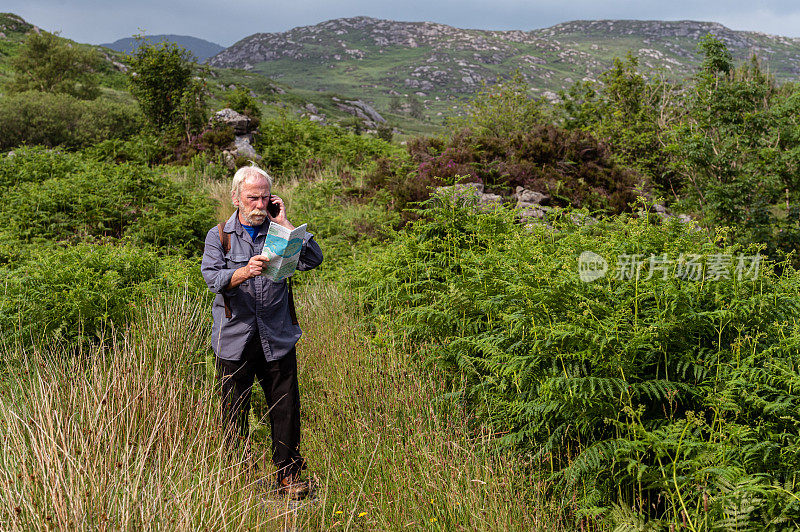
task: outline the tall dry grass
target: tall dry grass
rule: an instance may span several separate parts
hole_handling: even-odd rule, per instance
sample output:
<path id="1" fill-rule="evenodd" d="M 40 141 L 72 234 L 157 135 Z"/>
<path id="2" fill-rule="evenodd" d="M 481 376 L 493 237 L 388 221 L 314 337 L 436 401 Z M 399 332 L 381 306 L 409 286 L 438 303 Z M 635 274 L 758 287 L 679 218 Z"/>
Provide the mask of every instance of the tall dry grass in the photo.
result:
<path id="1" fill-rule="evenodd" d="M 318 485 L 317 501 L 295 510 L 269 491 L 269 446 L 265 407 L 257 400 L 253 411 L 252 458 L 226 452 L 217 422 L 218 406 L 208 345 L 209 313 L 206 307 L 187 298 L 152 300 L 117 343 L 69 358 L 54 346 L 25 356 L 18 352 L 3 355 L 9 362 L 1 385 L 0 418 L 3 440 L 0 449 L 0 528 L 4 530 L 57 529 L 300 530 L 392 530 L 425 528 L 443 530 L 528 530 L 561 528 L 558 511 L 543 496 L 545 486 L 525 474 L 524 464 L 494 452 L 485 433 L 471 431 L 462 415 L 437 405 L 435 377 L 412 363 L 407 352 L 369 340 L 352 297 L 320 283 L 308 283 L 297 295 L 305 335 L 299 347 L 304 442 L 301 446 Z"/>
<path id="2" fill-rule="evenodd" d="M 472 429 L 463 413 L 436 401 L 441 391 L 435 372 L 416 365 L 411 354 L 396 346 L 388 345 L 368 334 L 354 297 L 328 285 L 311 284 L 304 287 L 298 312 L 306 334 L 300 344 L 301 399 L 304 407 L 303 448 L 311 469 L 319 478 L 323 504 L 310 518 L 311 528 L 385 530 L 428 528 L 438 530 L 551 530 L 564 528 L 560 520 L 561 512 L 547 500 L 545 483 L 529 475 L 524 463 L 495 451 L 488 432 Z"/>
<path id="3" fill-rule="evenodd" d="M 253 489 L 254 479 L 241 455 L 225 453 L 218 425 L 213 380 L 206 372 L 207 309 L 185 298 L 151 302 L 139 318 L 117 343 L 69 358 L 55 347 L 37 350 L 8 368 L 0 408 L 3 439 L 0 455 L 0 528 L 5 530 L 58 529 L 242 529 L 266 524 L 273 516 L 264 511 L 258 492 Z"/>
<path id="4" fill-rule="evenodd" d="M 290 219 L 295 211 L 293 201 L 295 192 L 301 184 L 315 183 L 339 176 L 346 171 L 352 180 L 350 186 L 358 188 L 363 187 L 366 179 L 364 170 L 347 165 L 337 160 L 333 160 L 321 168 L 314 168 L 293 171 L 285 174 L 271 174 L 273 181 L 273 193 L 280 196 L 285 202 Z M 215 213 L 217 220 L 223 221 L 228 219 L 235 209 L 231 201 L 230 187 L 233 170 L 222 170 L 216 169 L 212 171 L 208 165 L 200 165 L 199 167 L 181 168 L 173 168 L 166 170 L 168 175 L 176 182 L 188 182 L 200 189 L 216 204 Z M 217 173 L 221 171 L 227 175 L 222 179 Z"/>

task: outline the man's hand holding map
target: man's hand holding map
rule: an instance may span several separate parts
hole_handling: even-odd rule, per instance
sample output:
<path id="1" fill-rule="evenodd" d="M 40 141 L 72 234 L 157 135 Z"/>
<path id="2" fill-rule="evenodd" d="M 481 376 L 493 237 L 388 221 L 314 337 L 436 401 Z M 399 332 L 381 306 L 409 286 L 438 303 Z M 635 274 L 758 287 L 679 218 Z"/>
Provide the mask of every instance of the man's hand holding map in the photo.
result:
<path id="1" fill-rule="evenodd" d="M 270 262 L 266 263 L 261 275 L 273 281 L 280 281 L 292 276 L 295 272 L 304 241 L 311 237 L 306 232 L 306 223 L 290 231 L 290 230 L 276 223 L 270 223 L 262 254 L 269 258 Z"/>

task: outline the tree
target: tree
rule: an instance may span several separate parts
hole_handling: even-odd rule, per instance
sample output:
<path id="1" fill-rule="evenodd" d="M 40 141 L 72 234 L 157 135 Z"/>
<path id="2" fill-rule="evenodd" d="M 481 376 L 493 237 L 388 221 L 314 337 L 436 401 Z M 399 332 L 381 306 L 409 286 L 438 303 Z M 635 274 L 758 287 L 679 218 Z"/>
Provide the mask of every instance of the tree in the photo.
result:
<path id="1" fill-rule="evenodd" d="M 9 92 L 16 93 L 32 90 L 55 93 L 65 93 L 77 98 L 90 100 L 96 98 L 99 93 L 95 74 L 100 62 L 97 52 L 92 49 L 81 49 L 54 34 L 46 32 L 32 33 L 27 36 L 18 53 L 10 62 L 14 75 L 6 87 Z"/>
<path id="2" fill-rule="evenodd" d="M 685 177 L 685 193 L 688 200 L 701 209 L 709 226 L 731 226 L 731 237 L 744 243 L 759 242 L 767 245 L 766 253 L 777 259 L 777 249 L 790 250 L 795 248 L 799 235 L 797 209 L 792 207 L 800 200 L 798 174 L 800 167 L 800 127 L 796 118 L 800 113 L 800 89 L 790 84 L 778 86 L 770 75 L 764 71 L 756 58 L 738 67 L 733 66 L 725 44 L 709 35 L 699 45 L 706 56 L 697 75 L 694 89 L 686 102 L 687 120 L 675 129 L 670 149 L 674 153 L 673 167 Z M 778 215 L 784 208 L 786 216 Z"/>
<path id="3" fill-rule="evenodd" d="M 724 77 L 728 75 L 733 68 L 732 56 L 723 42 L 710 34 L 708 34 L 699 41 L 698 48 L 704 57 L 701 68 L 701 75 L 716 77 Z"/>
<path id="4" fill-rule="evenodd" d="M 661 188 L 661 192 L 675 194 L 679 186 L 675 173 L 670 171 L 667 163 L 669 157 L 665 149 L 668 125 L 677 118 L 679 112 L 674 104 L 677 94 L 676 87 L 657 77 L 648 81 L 639 71 L 638 59 L 629 52 L 625 59 L 614 58 L 612 67 L 600 75 L 598 81 L 580 81 L 574 84 L 566 91 L 561 91 L 558 107 L 564 126 L 569 129 L 580 129 L 591 133 L 611 146 L 616 160 L 648 177 Z"/>
<path id="5" fill-rule="evenodd" d="M 417 96 L 410 96 L 409 99 L 409 104 L 410 108 L 409 113 L 411 117 L 422 120 L 424 117 L 424 106 Z"/>
<path id="6" fill-rule="evenodd" d="M 484 85 L 482 89 L 469 103 L 466 107 L 466 117 L 453 120 L 456 126 L 472 128 L 476 133 L 502 137 L 516 133 L 529 131 L 537 125 L 541 124 L 544 118 L 544 103 L 541 98 L 532 98 L 529 94 L 529 85 L 521 72 L 517 70 L 512 74 L 511 78 L 501 83 L 491 86 Z"/>
<path id="7" fill-rule="evenodd" d="M 206 73 L 198 68 L 191 53 L 173 42 L 163 41 L 157 44 L 151 44 L 141 36 L 137 36 L 138 46 L 134 52 L 127 57 L 130 65 L 129 76 L 129 84 L 132 93 L 139 103 L 143 113 L 150 123 L 159 131 L 180 131 L 188 136 L 201 127 L 205 123 L 204 77 Z"/>

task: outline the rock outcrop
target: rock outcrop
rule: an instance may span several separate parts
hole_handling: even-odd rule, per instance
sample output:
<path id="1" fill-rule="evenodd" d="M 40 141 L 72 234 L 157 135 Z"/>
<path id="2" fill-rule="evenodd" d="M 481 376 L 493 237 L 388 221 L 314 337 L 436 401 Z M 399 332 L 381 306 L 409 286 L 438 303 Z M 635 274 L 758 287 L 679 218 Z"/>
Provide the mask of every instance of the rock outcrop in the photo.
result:
<path id="1" fill-rule="evenodd" d="M 519 211 L 520 218 L 523 222 L 542 219 L 546 218 L 548 212 L 552 210 L 547 204 L 550 200 L 550 196 L 541 192 L 529 190 L 521 186 L 518 186 L 513 196 L 516 201 L 516 207 Z"/>
<path id="2" fill-rule="evenodd" d="M 480 208 L 485 208 L 494 205 L 499 205 L 504 202 L 503 197 L 496 194 L 484 192 L 484 185 L 481 183 L 468 183 L 464 184 L 456 184 L 452 186 L 446 186 L 436 187 L 433 196 L 452 198 L 456 201 L 464 205 L 474 205 Z"/>
<path id="3" fill-rule="evenodd" d="M 332 98 L 338 108 L 357 117 L 369 128 L 376 128 L 378 124 L 385 124 L 386 120 L 370 105 L 360 100 L 342 100 L 336 97 Z"/>
<path id="4" fill-rule="evenodd" d="M 313 104 L 309 102 L 305 104 L 305 105 L 302 109 L 298 111 L 302 117 L 304 117 L 313 122 L 319 123 L 323 125 L 327 124 L 327 118 L 324 113 L 320 113 L 318 108 Z"/>
<path id="5" fill-rule="evenodd" d="M 254 141 L 253 134 L 252 120 L 248 117 L 229 108 L 225 108 L 217 112 L 211 117 L 210 122 L 211 126 L 222 123 L 231 126 L 233 129 L 235 137 L 233 143 L 222 152 L 226 166 L 232 169 L 236 168 L 236 158 L 243 157 L 255 161 L 259 161 L 263 158 L 258 154 L 253 146 Z"/>

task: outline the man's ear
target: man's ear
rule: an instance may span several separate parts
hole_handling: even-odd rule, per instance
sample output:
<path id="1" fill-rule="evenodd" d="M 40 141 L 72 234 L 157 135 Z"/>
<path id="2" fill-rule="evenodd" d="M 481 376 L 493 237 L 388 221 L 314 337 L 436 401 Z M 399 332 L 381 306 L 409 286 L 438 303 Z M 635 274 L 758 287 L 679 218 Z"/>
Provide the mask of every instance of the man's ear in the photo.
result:
<path id="1" fill-rule="evenodd" d="M 239 206 L 239 201 L 238 194 L 237 194 L 234 192 L 232 192 L 231 195 L 231 199 L 234 206 L 238 208 Z"/>

